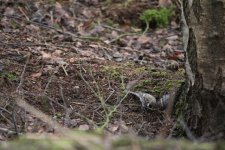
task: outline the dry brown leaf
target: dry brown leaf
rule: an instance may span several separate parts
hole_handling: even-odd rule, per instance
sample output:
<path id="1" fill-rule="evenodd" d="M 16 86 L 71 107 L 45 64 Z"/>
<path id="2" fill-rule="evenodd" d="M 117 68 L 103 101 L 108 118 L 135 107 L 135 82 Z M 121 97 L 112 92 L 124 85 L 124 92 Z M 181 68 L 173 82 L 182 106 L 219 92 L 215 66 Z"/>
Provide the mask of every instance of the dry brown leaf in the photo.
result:
<path id="1" fill-rule="evenodd" d="M 152 40 L 151 37 L 145 36 L 147 35 L 143 35 L 139 37 L 137 41 L 141 44 L 144 44 L 150 42 Z"/>
<path id="2" fill-rule="evenodd" d="M 159 0 L 159 5 L 160 7 L 164 7 L 168 6 L 172 4 L 171 1 L 172 0 Z"/>
<path id="3" fill-rule="evenodd" d="M 76 60 L 77 59 L 73 57 L 69 59 L 69 61 L 70 63 L 74 63 Z"/>
<path id="4" fill-rule="evenodd" d="M 55 50 L 52 54 L 52 56 L 57 57 L 59 57 L 62 53 L 62 51 L 60 50 Z"/>
<path id="5" fill-rule="evenodd" d="M 15 14 L 15 10 L 13 8 L 7 7 L 5 10 L 4 15 L 9 15 L 10 16 Z"/>
<path id="6" fill-rule="evenodd" d="M 119 125 L 112 125 L 110 129 L 114 134 L 116 131 L 118 131 L 119 127 Z"/>
<path id="7" fill-rule="evenodd" d="M 52 58 L 51 54 L 47 53 L 43 51 L 41 51 L 42 57 L 42 59 L 51 59 Z"/>
<path id="8" fill-rule="evenodd" d="M 64 65 L 68 64 L 64 61 L 64 59 L 58 56 L 61 52 L 60 50 L 56 50 L 56 51 L 51 54 L 52 53 L 47 53 L 43 51 L 41 51 L 43 61 L 47 62 L 48 63 L 55 64 Z"/>
<path id="9" fill-rule="evenodd" d="M 39 72 L 31 74 L 32 79 L 33 78 L 37 78 L 41 76 L 42 74 L 42 72 Z"/>

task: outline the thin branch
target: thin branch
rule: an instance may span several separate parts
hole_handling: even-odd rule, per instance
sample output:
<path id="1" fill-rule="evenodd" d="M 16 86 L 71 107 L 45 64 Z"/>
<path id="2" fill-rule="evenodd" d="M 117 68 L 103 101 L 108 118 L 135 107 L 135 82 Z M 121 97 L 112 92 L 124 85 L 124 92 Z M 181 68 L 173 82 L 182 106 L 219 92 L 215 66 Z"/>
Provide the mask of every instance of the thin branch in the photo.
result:
<path id="1" fill-rule="evenodd" d="M 113 30 L 120 32 L 124 32 L 123 33 L 125 32 L 121 30 L 108 25 L 102 24 L 103 27 Z"/>
<path id="2" fill-rule="evenodd" d="M 112 40 L 107 44 L 113 43 L 122 38 L 123 37 L 127 36 L 140 35 L 140 33 L 126 33 L 122 34 L 116 37 L 116 38 Z"/>
<path id="3" fill-rule="evenodd" d="M 105 123 L 102 125 L 100 129 L 102 129 L 106 128 L 106 127 L 109 123 L 111 116 L 112 118 L 113 113 L 117 111 L 117 110 L 121 105 L 122 103 L 125 99 L 129 93 L 127 91 L 126 94 L 124 96 L 116 106 L 107 114 Z"/>
<path id="4" fill-rule="evenodd" d="M 20 82 L 16 90 L 16 92 L 20 93 L 22 91 L 20 91 L 24 80 L 24 76 L 26 69 L 27 66 L 29 62 L 31 54 L 29 52 L 27 55 L 27 59 L 22 72 L 20 78 Z"/>
<path id="5" fill-rule="evenodd" d="M 192 140 L 192 141 L 196 141 L 196 139 L 192 133 L 191 132 L 191 131 L 186 124 L 182 118 L 180 117 L 178 120 L 179 122 L 182 126 L 188 138 Z"/>
<path id="6" fill-rule="evenodd" d="M 65 110 L 69 109 L 68 108 L 56 101 L 52 98 L 48 96 L 41 94 L 37 94 L 26 91 L 24 91 L 24 94 L 29 95 L 43 97 L 44 96 L 57 105 Z M 72 108 L 71 113 L 76 113 L 74 114 L 80 117 L 86 121 L 90 124 L 92 124 L 96 129 L 97 127 L 94 123 L 94 122 L 89 119 L 81 114 L 77 112 L 73 109 Z"/>
<path id="7" fill-rule="evenodd" d="M 143 35 L 146 34 L 149 29 L 149 23 L 150 22 L 146 21 L 146 27 L 143 33 Z"/>
<path id="8" fill-rule="evenodd" d="M 45 95 L 49 86 L 52 81 L 53 75 L 55 74 L 51 75 L 46 85 L 44 91 L 44 93 Z M 52 109 L 54 116 L 56 112 L 54 107 L 52 101 L 49 101 L 49 103 Z"/>
<path id="9" fill-rule="evenodd" d="M 60 95 L 65 107 L 68 108 L 68 104 L 69 104 L 65 99 L 64 97 L 62 85 L 60 83 L 59 88 Z"/>
<path id="10" fill-rule="evenodd" d="M 11 115 L 13 114 L 6 109 L 2 107 L 0 107 L 0 110 L 4 111 L 10 115 Z"/>
<path id="11" fill-rule="evenodd" d="M 7 132 L 5 133 L 12 135 L 17 133 L 13 131 L 5 128 L 0 127 L 0 132 Z"/>
<path id="12" fill-rule="evenodd" d="M 97 37 L 85 36 L 79 36 L 67 31 L 64 31 L 51 26 L 46 25 L 41 23 L 28 20 L 25 20 L 20 17 L 11 16 L 11 15 L 0 14 L 0 16 L 2 16 L 6 17 L 20 20 L 25 22 L 28 23 L 34 24 L 42 27 L 47 29 L 51 29 L 57 31 L 59 33 L 69 35 L 75 38 L 80 39 L 92 40 L 96 40 L 104 42 L 103 40 Z"/>
<path id="13" fill-rule="evenodd" d="M 49 86 L 52 81 L 52 79 L 54 75 L 54 74 L 49 77 L 51 78 L 49 78 L 47 83 L 44 89 L 44 90 L 45 95 Z"/>
<path id="14" fill-rule="evenodd" d="M 8 43 L 1 41 L 0 40 L 0 45 L 3 46 L 19 46 L 17 47 L 26 46 L 52 46 L 50 44 L 46 44 L 36 43 Z"/>
<path id="15" fill-rule="evenodd" d="M 16 116 L 15 109 L 15 104 L 13 104 L 13 107 L 12 118 L 15 130 L 17 137 L 19 134 L 19 132 L 16 119 L 15 114 Z"/>
<path id="16" fill-rule="evenodd" d="M 96 98 L 99 98 L 95 91 L 86 80 L 81 72 L 81 71 L 80 69 L 80 74 L 79 74 L 81 78 L 85 83 L 91 91 L 92 91 Z"/>
<path id="17" fill-rule="evenodd" d="M 61 108 L 66 109 L 67 109 L 65 106 L 56 101 L 52 98 L 44 94 L 38 94 L 27 91 L 24 91 L 24 94 L 32 96 L 42 97 L 46 97 L 47 99 L 61 107 Z"/>
<path id="18" fill-rule="evenodd" d="M 1 114 L 2 118 L 4 118 L 9 124 L 13 126 L 14 125 L 13 122 L 12 123 L 10 119 L 9 119 L 1 113 L 0 116 Z"/>

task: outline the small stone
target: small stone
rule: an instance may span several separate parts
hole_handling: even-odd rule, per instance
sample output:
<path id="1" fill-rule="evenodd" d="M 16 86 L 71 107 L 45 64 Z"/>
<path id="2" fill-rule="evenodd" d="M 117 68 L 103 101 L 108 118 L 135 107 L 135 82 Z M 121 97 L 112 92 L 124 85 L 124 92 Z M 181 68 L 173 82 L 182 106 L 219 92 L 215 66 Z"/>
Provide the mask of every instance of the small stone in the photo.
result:
<path id="1" fill-rule="evenodd" d="M 122 56 L 122 54 L 118 52 L 117 52 L 113 54 L 113 57 L 116 58 L 121 58 Z"/>
<path id="2" fill-rule="evenodd" d="M 80 125 L 78 129 L 82 131 L 86 131 L 90 129 L 90 127 L 86 124 L 82 125 Z"/>

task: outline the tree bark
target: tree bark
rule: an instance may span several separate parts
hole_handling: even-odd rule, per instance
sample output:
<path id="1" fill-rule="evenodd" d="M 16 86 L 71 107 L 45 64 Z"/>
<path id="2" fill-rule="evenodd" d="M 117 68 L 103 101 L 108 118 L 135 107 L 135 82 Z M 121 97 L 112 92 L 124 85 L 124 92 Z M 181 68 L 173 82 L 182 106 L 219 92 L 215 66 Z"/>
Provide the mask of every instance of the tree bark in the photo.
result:
<path id="1" fill-rule="evenodd" d="M 201 137 L 207 139 L 217 139 L 225 137 L 225 0 L 183 0 L 183 8 L 184 30 L 184 48 L 186 51 L 186 95 L 185 99 L 186 103 L 185 116 L 185 120 L 189 128 L 195 137 Z"/>

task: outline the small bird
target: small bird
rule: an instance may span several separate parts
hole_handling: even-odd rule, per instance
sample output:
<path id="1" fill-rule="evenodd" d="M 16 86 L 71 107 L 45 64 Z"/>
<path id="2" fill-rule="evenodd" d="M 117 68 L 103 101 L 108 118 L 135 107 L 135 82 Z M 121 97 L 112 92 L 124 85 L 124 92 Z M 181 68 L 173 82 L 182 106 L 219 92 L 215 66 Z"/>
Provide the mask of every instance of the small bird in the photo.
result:
<path id="1" fill-rule="evenodd" d="M 160 108 L 165 109 L 167 106 L 169 102 L 170 96 L 170 94 L 165 94 L 159 99 L 158 104 L 162 107 Z"/>
<path id="2" fill-rule="evenodd" d="M 141 92 L 136 92 L 128 91 L 128 94 L 130 94 L 134 95 L 139 98 L 139 99 L 141 103 L 143 108 L 147 108 L 152 105 L 155 105 L 156 103 L 156 98 L 150 94 Z"/>
<path id="3" fill-rule="evenodd" d="M 167 106 L 169 102 L 170 96 L 170 94 L 166 94 L 162 96 L 163 97 L 157 100 L 153 95 L 147 93 L 141 92 L 136 92 L 128 91 L 128 94 L 131 94 L 137 97 L 140 101 L 142 105 L 142 108 L 153 109 L 151 108 L 155 109 L 159 109 L 163 110 L 166 109 Z"/>

